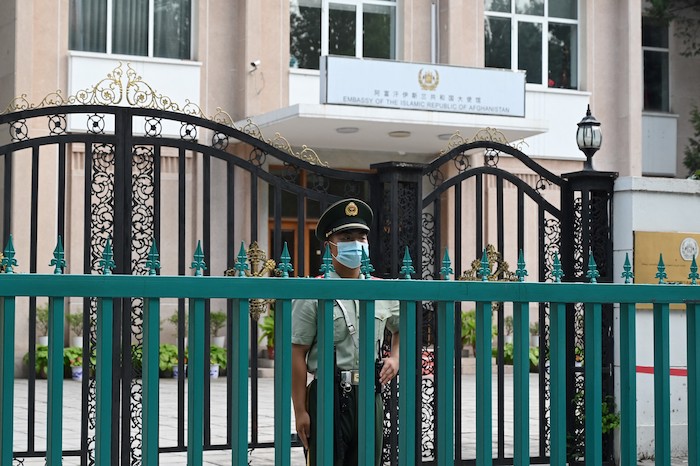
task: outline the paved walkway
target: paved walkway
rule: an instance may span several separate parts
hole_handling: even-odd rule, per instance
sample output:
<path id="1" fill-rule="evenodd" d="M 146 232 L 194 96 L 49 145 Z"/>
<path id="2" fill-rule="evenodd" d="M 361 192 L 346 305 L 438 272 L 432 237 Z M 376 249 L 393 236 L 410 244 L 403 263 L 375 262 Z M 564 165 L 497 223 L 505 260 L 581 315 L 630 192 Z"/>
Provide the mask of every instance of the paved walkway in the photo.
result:
<path id="1" fill-rule="evenodd" d="M 177 385 L 175 379 L 161 379 L 160 390 L 160 447 L 177 446 Z M 75 450 L 80 449 L 80 398 L 81 384 L 68 380 L 64 383 L 63 430 L 64 449 Z M 473 375 L 464 375 L 462 386 L 462 458 L 475 458 L 475 379 Z M 259 442 L 273 442 L 273 378 L 260 378 L 259 383 Z M 15 384 L 14 449 L 25 451 L 27 446 L 27 380 L 18 380 Z M 36 450 L 45 450 L 46 380 L 38 380 L 36 386 Z M 225 443 L 226 427 L 225 401 L 221 406 L 211 406 L 212 444 Z M 536 434 L 539 430 L 536 408 L 539 401 L 537 375 L 532 375 L 530 381 L 530 432 Z M 512 421 L 513 417 L 512 404 L 506 394 L 505 413 L 505 455 L 512 455 L 513 447 Z M 250 451 L 249 464 L 255 466 L 274 465 L 274 451 L 271 447 Z M 231 465 L 231 451 L 206 451 L 204 455 L 204 465 Z M 159 458 L 162 465 L 186 465 L 185 453 L 163 453 Z M 226 396 L 226 379 L 218 379 L 211 382 L 212 400 L 225 400 Z M 292 465 L 304 465 L 303 453 L 300 448 L 291 448 Z M 28 458 L 14 464 L 43 466 L 44 459 Z M 512 393 L 512 374 L 505 374 L 505 394 Z M 65 457 L 64 465 L 79 465 L 78 457 Z M 531 439 L 531 451 L 534 457 L 539 444 L 535 435 Z M 684 466 L 688 464 L 685 459 L 676 459 L 672 466 Z M 644 462 L 639 465 L 652 465 L 654 462 Z M 290 430 L 294 432 L 294 419 Z M 496 402 L 496 394 L 494 393 L 494 407 Z M 496 433 L 494 420 L 494 438 Z"/>

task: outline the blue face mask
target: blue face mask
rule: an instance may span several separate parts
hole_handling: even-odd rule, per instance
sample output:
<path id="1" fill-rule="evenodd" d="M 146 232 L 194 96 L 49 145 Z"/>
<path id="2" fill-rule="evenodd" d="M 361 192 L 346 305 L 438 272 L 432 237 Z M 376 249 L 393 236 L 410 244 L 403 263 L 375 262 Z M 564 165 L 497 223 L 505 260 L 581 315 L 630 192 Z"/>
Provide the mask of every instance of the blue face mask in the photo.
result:
<path id="1" fill-rule="evenodd" d="M 341 264 L 351 269 L 360 268 L 363 249 L 369 259 L 369 246 L 367 242 L 353 241 L 348 241 L 346 242 L 338 242 L 337 244 L 333 243 L 337 248 L 338 253 L 335 257 Z"/>

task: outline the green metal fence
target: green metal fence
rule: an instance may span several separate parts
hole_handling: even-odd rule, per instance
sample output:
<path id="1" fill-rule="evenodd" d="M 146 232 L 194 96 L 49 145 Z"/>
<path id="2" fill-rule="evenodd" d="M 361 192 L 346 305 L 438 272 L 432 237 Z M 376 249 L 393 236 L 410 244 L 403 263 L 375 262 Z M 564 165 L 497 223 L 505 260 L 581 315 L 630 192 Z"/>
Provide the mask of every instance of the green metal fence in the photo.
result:
<path id="1" fill-rule="evenodd" d="M 565 319 L 566 303 L 585 303 L 585 456 L 587 465 L 602 465 L 601 436 L 601 316 L 603 303 L 619 303 L 620 315 L 621 371 L 621 457 L 623 466 L 636 465 L 636 417 L 635 304 L 652 302 L 654 309 L 654 391 L 657 465 L 670 465 L 670 428 L 669 305 L 677 302 L 687 306 L 689 464 L 698 464 L 700 404 L 700 348 L 696 341 L 700 326 L 696 313 L 700 297 L 697 266 L 693 259 L 688 285 L 664 285 L 665 273 L 660 265 L 658 285 L 620 284 L 598 284 L 595 263 L 591 260 L 587 271 L 591 283 L 561 283 L 561 269 L 556 259 L 553 273 L 556 283 L 524 283 L 527 274 L 521 254 L 517 272 L 520 282 L 452 281 L 448 252 L 442 262 L 442 281 L 411 280 L 411 258 L 404 259 L 403 280 L 354 280 L 290 278 L 291 265 L 285 249 L 279 268 L 282 278 L 245 278 L 245 253 L 236 265 L 237 277 L 203 277 L 203 251 L 198 247 L 191 265 L 195 276 L 157 276 L 158 256 L 154 245 L 147 266 L 152 274 L 145 276 L 110 275 L 114 265 L 108 241 L 102 261 L 103 275 L 62 275 L 65 264 L 60 240 L 51 262 L 55 274 L 14 274 L 16 263 L 11 238 L 2 260 L 4 271 L 0 276 L 0 466 L 12 466 L 15 314 L 17 297 L 49 297 L 49 339 L 47 433 L 47 465 L 61 465 L 64 303 L 69 296 L 98 298 L 96 385 L 96 464 L 105 465 L 111 462 L 113 353 L 120 347 L 113 339 L 114 300 L 135 297 L 144 298 L 143 381 L 143 460 L 146 465 L 158 464 L 158 361 L 161 298 L 189 298 L 188 453 L 188 465 L 203 464 L 203 382 L 208 370 L 203 346 L 209 330 L 204 327 L 205 300 L 215 298 L 232 299 L 235 311 L 230 330 L 234 347 L 228 363 L 234 375 L 231 411 L 234 421 L 230 436 L 232 465 L 247 465 L 249 299 L 276 299 L 275 430 L 275 464 L 290 465 L 291 359 L 291 311 L 293 299 L 319 299 L 319 344 L 317 441 L 319 464 L 332 464 L 333 447 L 333 364 L 332 311 L 334 299 L 359 299 L 361 312 L 359 411 L 361 465 L 372 465 L 374 448 L 374 344 L 372 340 L 375 300 L 400 300 L 400 465 L 415 464 L 416 400 L 416 341 L 413 329 L 417 302 L 436 301 L 436 318 L 439 341 L 436 350 L 437 465 L 454 465 L 454 419 L 455 303 L 476 301 L 477 339 L 476 392 L 476 465 L 492 465 L 491 349 L 492 345 L 491 303 L 512 302 L 514 318 L 514 465 L 529 465 L 528 304 L 547 301 L 551 307 L 550 359 L 551 381 L 551 464 L 566 465 Z M 628 283 L 633 276 L 628 263 L 623 274 Z M 371 266 L 366 258 L 361 272 L 367 277 Z M 488 262 L 483 259 L 481 276 L 488 277 Z M 322 272 L 330 271 L 330 257 L 326 255 Z"/>

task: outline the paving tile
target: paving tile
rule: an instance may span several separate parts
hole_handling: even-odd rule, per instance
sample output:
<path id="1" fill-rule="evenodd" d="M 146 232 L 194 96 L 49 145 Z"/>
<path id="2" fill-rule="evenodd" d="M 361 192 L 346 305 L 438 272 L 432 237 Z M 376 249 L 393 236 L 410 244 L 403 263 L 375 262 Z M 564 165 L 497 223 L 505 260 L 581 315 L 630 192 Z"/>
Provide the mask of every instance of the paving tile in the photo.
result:
<path id="1" fill-rule="evenodd" d="M 177 379 L 160 379 L 159 442 L 161 447 L 178 446 L 178 392 Z M 82 384 L 68 380 L 64 382 L 63 431 L 64 447 L 74 449 L 80 448 L 81 394 Z M 475 416 L 476 392 L 474 375 L 468 374 L 463 376 L 461 398 L 462 458 L 475 458 Z M 258 382 L 258 442 L 272 442 L 274 438 L 274 383 L 273 378 L 260 378 Z M 224 444 L 226 440 L 226 378 L 211 380 L 211 439 L 213 444 Z M 15 382 L 14 443 L 15 451 L 27 449 L 28 421 L 28 381 L 21 379 Z M 35 408 L 35 448 L 44 449 L 46 442 L 46 380 L 37 380 L 35 385 L 37 401 Z M 538 451 L 539 418 L 536 410 L 539 403 L 539 389 L 537 376 L 533 374 L 530 380 L 530 425 L 531 437 L 530 448 L 533 455 Z M 512 374 L 506 374 L 504 380 L 506 398 L 504 407 L 505 425 L 505 454 L 511 456 L 513 451 L 513 437 L 512 426 L 513 410 L 511 398 L 512 392 Z M 274 448 L 259 448 L 249 452 L 250 464 L 257 466 L 274 465 Z M 231 450 L 204 451 L 204 464 L 212 466 L 227 465 L 231 464 Z M 163 465 L 186 465 L 186 453 L 163 453 L 160 457 Z M 291 465 L 301 466 L 305 464 L 302 448 L 291 448 Z M 44 458 L 28 458 L 22 463 L 27 466 L 44 465 Z M 79 465 L 79 457 L 66 457 L 63 465 Z M 673 459 L 672 466 L 688 466 L 687 458 Z M 497 436 L 497 417 L 494 412 L 493 423 L 493 436 Z M 654 461 L 642 461 L 639 466 L 652 466 Z M 494 382 L 493 406 L 496 407 L 497 395 Z M 292 410 L 291 433 L 295 425 Z M 187 398 L 187 386 L 185 385 L 185 405 Z M 185 408 L 184 419 L 186 423 L 187 412 Z"/>

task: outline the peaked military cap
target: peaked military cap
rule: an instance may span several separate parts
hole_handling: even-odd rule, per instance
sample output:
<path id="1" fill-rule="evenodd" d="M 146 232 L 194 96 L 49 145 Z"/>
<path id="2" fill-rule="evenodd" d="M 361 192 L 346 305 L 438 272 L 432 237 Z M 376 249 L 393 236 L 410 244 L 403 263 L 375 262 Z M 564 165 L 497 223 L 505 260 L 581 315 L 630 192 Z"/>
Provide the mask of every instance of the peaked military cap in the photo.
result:
<path id="1" fill-rule="evenodd" d="M 339 201 L 328 207 L 321 216 L 317 224 L 316 231 L 316 236 L 321 242 L 325 241 L 332 235 L 339 232 L 349 230 L 360 230 L 369 231 L 373 218 L 373 213 L 371 208 L 364 202 L 358 199 L 350 198 Z"/>

